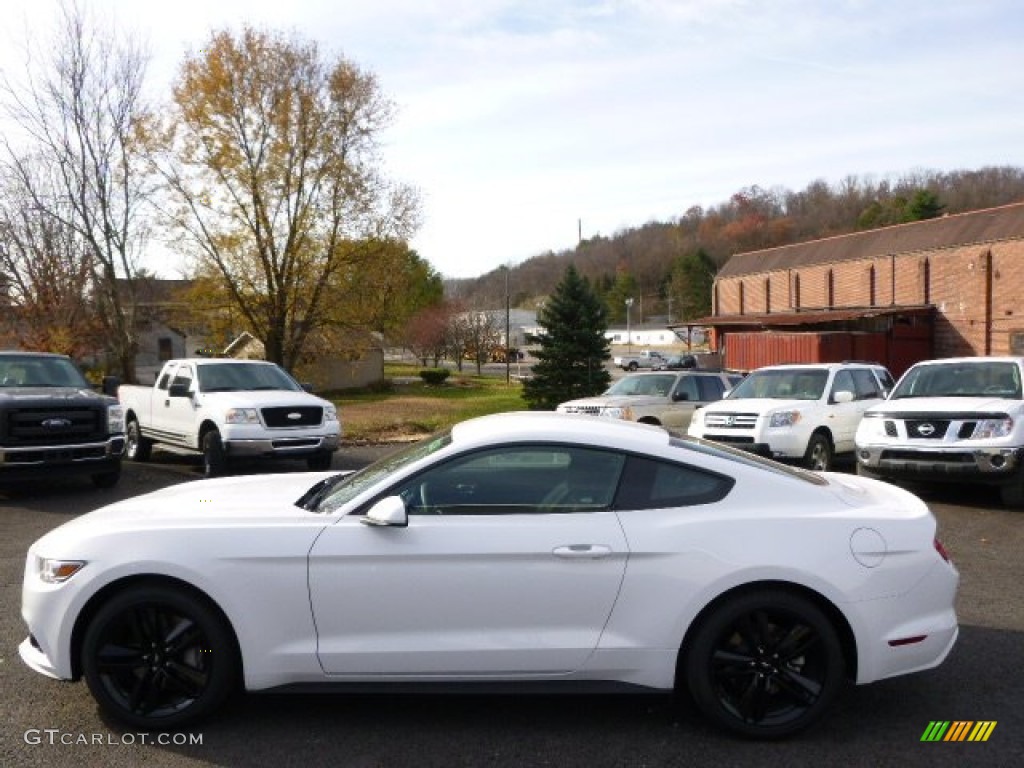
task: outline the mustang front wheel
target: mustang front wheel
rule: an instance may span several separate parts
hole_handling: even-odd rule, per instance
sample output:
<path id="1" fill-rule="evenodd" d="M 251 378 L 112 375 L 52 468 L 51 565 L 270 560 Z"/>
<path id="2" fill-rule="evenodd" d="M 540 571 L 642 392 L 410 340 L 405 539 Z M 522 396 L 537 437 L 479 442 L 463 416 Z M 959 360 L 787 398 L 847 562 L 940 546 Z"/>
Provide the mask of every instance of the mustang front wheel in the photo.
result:
<path id="1" fill-rule="evenodd" d="M 101 708 L 115 718 L 134 727 L 158 730 L 181 726 L 207 714 L 225 700 L 236 685 L 238 664 L 233 636 L 220 615 L 203 601 L 182 591 L 161 585 L 137 586 L 116 595 L 100 608 L 87 627 L 82 648 L 82 666 L 88 686 Z"/>
<path id="2" fill-rule="evenodd" d="M 812 724 L 826 710 L 843 685 L 844 666 L 838 635 L 825 614 L 810 600 L 782 590 L 765 590 L 738 596 L 717 607 L 698 627 L 686 655 L 685 672 L 689 690 L 697 706 L 713 721 L 740 735 L 759 738 L 780 738 L 793 734 Z"/>

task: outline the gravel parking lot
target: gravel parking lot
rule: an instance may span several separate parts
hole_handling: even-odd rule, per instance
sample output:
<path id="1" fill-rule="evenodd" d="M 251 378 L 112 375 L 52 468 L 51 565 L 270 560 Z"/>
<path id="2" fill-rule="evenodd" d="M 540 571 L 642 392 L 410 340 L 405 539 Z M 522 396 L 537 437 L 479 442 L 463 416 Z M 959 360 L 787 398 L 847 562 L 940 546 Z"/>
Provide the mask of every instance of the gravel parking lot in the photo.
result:
<path id="1" fill-rule="evenodd" d="M 197 477 L 197 465 L 192 460 L 164 456 L 159 463 L 126 466 L 122 483 L 112 491 L 95 491 L 86 481 L 0 489 L 0 752 L 1 766 L 250 766 L 284 764 L 346 766 L 566 766 L 759 765 L 820 766 L 842 761 L 854 765 L 1024 765 L 1024 718 L 1019 693 L 1024 687 L 1024 513 L 1000 509 L 995 494 L 971 488 L 917 489 L 931 504 L 940 522 L 940 535 L 961 571 L 961 641 L 940 670 L 849 690 L 824 724 L 793 741 L 769 745 L 728 739 L 670 700 L 658 697 L 337 696 L 242 696 L 219 717 L 186 734 L 167 734 L 159 744 L 156 736 L 128 733 L 100 718 L 85 686 L 48 681 L 25 668 L 16 653 L 25 632 L 18 611 L 25 550 L 31 541 L 62 522 L 97 505 Z M 924 729 L 934 720 L 994 720 L 998 724 L 987 743 L 921 743 Z M 355 468 L 392 448 L 385 446 L 346 447 L 335 459 L 335 468 Z M 280 467 L 299 471 L 300 464 Z"/>

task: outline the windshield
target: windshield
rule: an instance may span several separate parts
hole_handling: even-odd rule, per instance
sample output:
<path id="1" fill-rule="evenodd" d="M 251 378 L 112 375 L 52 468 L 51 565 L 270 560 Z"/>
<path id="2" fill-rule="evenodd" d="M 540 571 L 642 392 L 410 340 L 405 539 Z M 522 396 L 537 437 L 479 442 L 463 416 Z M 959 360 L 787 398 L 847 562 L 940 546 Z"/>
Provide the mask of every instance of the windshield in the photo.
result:
<path id="1" fill-rule="evenodd" d="M 911 368 L 899 382 L 890 399 L 930 397 L 996 397 L 1010 399 L 1022 399 L 1022 391 L 1020 369 L 1016 363 L 1004 361 L 996 362 L 983 362 L 979 361 L 920 365 Z"/>
<path id="2" fill-rule="evenodd" d="M 637 374 L 635 375 L 628 375 L 615 382 L 610 388 L 605 391 L 604 395 L 621 396 L 648 395 L 667 396 L 677 377 L 673 374 L 664 375 L 654 374 Z"/>
<path id="3" fill-rule="evenodd" d="M 448 429 L 382 458 L 357 472 L 335 478 L 329 485 L 325 485 L 314 497 L 300 500 L 299 505 L 323 514 L 330 514 L 387 476 L 400 472 L 404 468 L 437 451 L 451 443 L 451 433 Z"/>
<path id="4" fill-rule="evenodd" d="M 820 369 L 786 368 L 788 369 L 761 370 L 752 372 L 729 393 L 728 399 L 754 398 L 759 399 L 818 400 L 823 396 L 828 378 L 828 371 Z"/>
<path id="5" fill-rule="evenodd" d="M 23 355 L 5 355 L 0 358 L 0 387 L 62 387 L 87 388 L 91 386 L 81 373 L 69 359 L 61 357 L 54 357 Z"/>
<path id="6" fill-rule="evenodd" d="M 277 366 L 264 363 L 242 363 L 233 362 L 220 364 L 214 363 L 204 363 L 197 366 L 200 391 L 207 392 L 274 390 L 302 391 L 302 388 L 285 371 Z"/>

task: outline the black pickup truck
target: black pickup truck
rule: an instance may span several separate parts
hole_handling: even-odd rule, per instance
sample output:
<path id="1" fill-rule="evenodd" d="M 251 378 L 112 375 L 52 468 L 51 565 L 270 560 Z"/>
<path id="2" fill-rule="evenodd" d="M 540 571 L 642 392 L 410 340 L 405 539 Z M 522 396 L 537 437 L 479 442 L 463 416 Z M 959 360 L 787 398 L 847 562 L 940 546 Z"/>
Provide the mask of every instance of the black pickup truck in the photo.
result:
<path id="1" fill-rule="evenodd" d="M 114 486 L 119 479 L 124 448 L 124 411 L 115 398 L 95 391 L 72 361 L 63 355 L 44 353 L 0 350 L 0 482 L 38 477 L 57 477 L 69 475 L 89 475 L 95 487 L 106 488 Z"/>

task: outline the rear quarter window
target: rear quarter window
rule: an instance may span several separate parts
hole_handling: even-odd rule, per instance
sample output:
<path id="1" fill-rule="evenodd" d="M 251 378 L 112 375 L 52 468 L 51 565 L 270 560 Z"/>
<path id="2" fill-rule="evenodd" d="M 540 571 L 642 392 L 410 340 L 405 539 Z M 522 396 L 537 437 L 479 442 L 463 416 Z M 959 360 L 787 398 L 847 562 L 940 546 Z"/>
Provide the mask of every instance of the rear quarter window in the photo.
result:
<path id="1" fill-rule="evenodd" d="M 725 497 L 736 482 L 731 478 L 687 465 L 635 456 L 631 456 L 627 461 L 614 505 L 617 510 L 635 510 L 669 508 L 713 503 Z"/>

